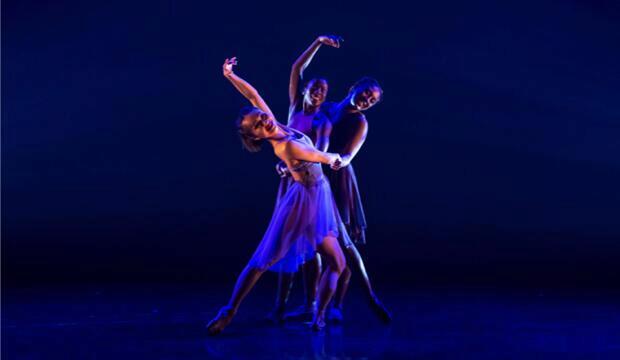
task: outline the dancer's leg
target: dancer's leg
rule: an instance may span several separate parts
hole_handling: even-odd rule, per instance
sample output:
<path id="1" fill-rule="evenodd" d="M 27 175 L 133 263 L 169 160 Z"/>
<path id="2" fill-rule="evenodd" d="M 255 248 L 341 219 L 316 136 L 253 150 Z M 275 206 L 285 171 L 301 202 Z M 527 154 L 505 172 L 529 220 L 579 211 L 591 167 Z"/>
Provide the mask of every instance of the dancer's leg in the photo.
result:
<path id="1" fill-rule="evenodd" d="M 346 265 L 345 257 L 336 238 L 332 236 L 327 236 L 320 245 L 318 249 L 320 253 L 327 265 L 321 277 L 318 295 L 318 299 L 317 312 L 313 321 L 312 328 L 318 331 L 325 326 L 325 311 L 337 287 L 339 278 Z"/>
<path id="2" fill-rule="evenodd" d="M 269 314 L 268 318 L 272 321 L 276 323 L 280 323 L 284 320 L 286 304 L 287 304 L 293 284 L 295 273 L 280 272 L 278 276 L 278 285 L 276 301 L 273 311 Z"/>
<path id="3" fill-rule="evenodd" d="M 351 244 L 350 246 L 345 249 L 345 250 L 350 266 L 354 268 L 362 277 L 362 278 L 366 292 L 366 294 L 369 298 L 374 297 L 374 294 L 371 283 L 362 258 L 360 254 L 355 245 Z"/>
<path id="4" fill-rule="evenodd" d="M 265 270 L 247 265 L 238 278 L 230 299 L 227 305 L 221 309 L 217 316 L 207 325 L 208 331 L 210 335 L 215 335 L 222 331 L 225 327 L 229 325 L 243 300 L 254 286 Z"/>
<path id="5" fill-rule="evenodd" d="M 321 272 L 321 260 L 320 256 L 317 252 L 314 257 L 309 261 L 303 264 L 303 273 L 305 296 L 305 303 L 308 307 L 312 308 L 315 301 L 318 289 Z"/>
<path id="6" fill-rule="evenodd" d="M 362 277 L 362 278 L 366 292 L 367 298 L 371 307 L 376 314 L 382 321 L 387 323 L 391 321 L 391 315 L 380 301 L 374 292 L 363 260 L 355 245 L 352 244 L 345 249 L 348 262 L 352 268 L 356 270 Z M 339 288 L 340 302 L 337 304 L 342 308 L 343 301 L 348 287 L 348 281 L 346 287 L 341 290 Z"/>
<path id="7" fill-rule="evenodd" d="M 336 292 L 334 298 L 333 304 L 335 308 L 342 309 L 344 301 L 345 296 L 347 292 L 352 273 L 349 265 L 347 265 L 340 278 L 338 283 L 338 287 Z"/>
<path id="8" fill-rule="evenodd" d="M 317 252 L 311 259 L 302 265 L 302 271 L 304 283 L 304 289 L 305 299 L 303 304 L 298 308 L 285 314 L 285 320 L 290 321 L 311 321 L 314 315 L 316 308 L 316 296 L 321 274 L 321 260 L 320 256 Z"/>

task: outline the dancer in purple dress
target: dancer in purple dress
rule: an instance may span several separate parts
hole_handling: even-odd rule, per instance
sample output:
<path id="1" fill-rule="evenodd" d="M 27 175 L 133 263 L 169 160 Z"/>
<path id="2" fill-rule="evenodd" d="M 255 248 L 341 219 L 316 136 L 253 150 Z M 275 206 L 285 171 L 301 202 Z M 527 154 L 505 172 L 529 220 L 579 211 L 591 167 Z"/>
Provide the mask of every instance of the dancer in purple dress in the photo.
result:
<path id="1" fill-rule="evenodd" d="M 327 147 L 327 133 L 331 125 L 324 111 L 321 111 L 321 107 L 325 100 L 328 90 L 328 84 L 326 80 L 321 78 L 314 78 L 308 81 L 301 87 L 304 70 L 308 67 L 314 56 L 322 45 L 340 48 L 341 37 L 330 35 L 318 36 L 312 43 L 299 57 L 294 63 L 291 68 L 289 87 L 289 109 L 288 126 L 305 134 L 312 140 L 318 150 L 325 151 Z M 300 308 L 287 316 L 310 320 L 313 316 L 319 277 L 321 270 L 320 256 L 316 253 L 311 259 L 304 263 L 302 271 L 304 281 L 305 301 Z M 292 287 L 295 272 L 279 272 L 278 288 L 274 310 L 269 314 L 269 319 L 277 323 L 282 322 L 284 318 L 286 304 Z M 281 177 L 277 199 L 278 203 L 284 196 L 288 189 L 294 182 L 283 162 L 278 162 L 276 168 Z"/>
<path id="2" fill-rule="evenodd" d="M 341 215 L 351 239 L 358 244 L 366 244 L 365 236 L 366 222 L 355 173 L 351 163 L 365 142 L 368 130 L 368 122 L 363 112 L 377 104 L 382 98 L 383 92 L 378 82 L 371 78 L 366 77 L 361 79 L 352 86 L 346 98 L 331 108 L 329 134 L 329 150 L 341 155 L 342 160 L 338 165 L 328 169 L 327 173 L 333 193 Z M 382 321 L 387 323 L 391 321 L 391 315 L 380 301 L 373 290 L 364 262 L 356 246 L 348 241 L 342 243 L 349 262 L 362 276 L 364 282 L 367 298 L 372 309 Z M 329 313 L 330 320 L 337 321 L 342 321 L 342 313 L 343 301 L 348 288 L 351 272 L 348 265 L 340 279 L 339 286 Z"/>
<path id="3" fill-rule="evenodd" d="M 325 325 L 325 311 L 336 289 L 340 275 L 346 266 L 345 258 L 337 238 L 347 234 L 341 221 L 327 180 L 323 174 L 321 164 L 337 167 L 340 160 L 339 154 L 322 152 L 316 149 L 309 138 L 302 133 L 278 123 L 266 103 L 253 87 L 235 74 L 232 69 L 236 62 L 236 58 L 224 60 L 223 74 L 241 94 L 247 98 L 253 106 L 242 109 L 236 123 L 242 143 L 247 150 L 254 152 L 259 150 L 261 142 L 268 142 L 273 148 L 275 155 L 285 163 L 295 181 L 290 187 L 284 197 L 278 202 L 267 230 L 254 254 L 238 278 L 230 300 L 207 325 L 209 335 L 216 335 L 229 325 L 243 300 L 263 273 L 269 269 L 291 272 L 318 250 L 327 265 L 321 277 L 318 296 L 318 307 L 312 323 L 313 330 L 321 330 Z"/>

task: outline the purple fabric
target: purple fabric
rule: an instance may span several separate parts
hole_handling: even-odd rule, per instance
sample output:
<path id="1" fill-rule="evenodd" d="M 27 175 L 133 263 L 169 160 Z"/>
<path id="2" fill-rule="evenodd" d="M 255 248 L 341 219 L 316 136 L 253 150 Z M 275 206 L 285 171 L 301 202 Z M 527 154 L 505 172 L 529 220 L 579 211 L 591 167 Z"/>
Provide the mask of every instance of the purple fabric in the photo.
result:
<path id="1" fill-rule="evenodd" d="M 282 179 L 276 205 L 269 225 L 263 238 L 250 261 L 250 266 L 266 270 L 289 272 L 296 272 L 298 267 L 313 256 L 317 247 L 323 240 L 327 236 L 339 237 L 344 236 L 346 241 L 350 241 L 343 223 L 340 217 L 327 179 L 324 175 L 320 164 L 306 162 L 292 170 L 301 175 L 302 181 L 296 181 L 291 177 Z M 299 132 L 297 139 L 290 141 L 302 141 L 311 145 L 311 140 Z"/>
<path id="2" fill-rule="evenodd" d="M 337 171 L 334 171 L 330 169 L 326 170 L 327 174 L 339 212 L 351 238 L 354 242 L 364 244 L 366 243 L 365 232 L 367 225 L 355 174 L 352 164 Z"/>
<path id="3" fill-rule="evenodd" d="M 296 272 L 299 266 L 312 257 L 318 245 L 329 235 L 336 237 L 344 230 L 326 178 L 322 176 L 313 184 L 303 184 L 299 182 L 293 181 L 285 195 L 279 199 L 267 230 L 262 240 L 250 261 L 250 265 L 264 270 L 268 269 L 273 271 Z"/>

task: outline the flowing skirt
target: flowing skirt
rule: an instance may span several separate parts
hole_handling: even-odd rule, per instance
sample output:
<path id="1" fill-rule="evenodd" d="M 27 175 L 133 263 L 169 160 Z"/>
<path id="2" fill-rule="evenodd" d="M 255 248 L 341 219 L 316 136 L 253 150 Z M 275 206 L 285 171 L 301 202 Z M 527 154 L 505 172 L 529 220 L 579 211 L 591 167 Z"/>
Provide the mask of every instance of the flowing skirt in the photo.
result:
<path id="1" fill-rule="evenodd" d="M 367 225 L 355 174 L 352 164 L 337 171 L 326 169 L 326 171 L 340 215 L 348 231 L 349 236 L 355 243 L 366 244 L 365 233 Z"/>
<path id="2" fill-rule="evenodd" d="M 271 221 L 263 238 L 250 261 L 250 266 L 266 270 L 286 272 L 296 272 L 301 264 L 313 257 L 317 247 L 323 240 L 327 236 L 339 237 L 344 236 L 349 239 L 338 212 L 329 184 L 325 176 L 321 175 L 318 179 L 306 184 L 295 181 L 291 178 L 282 179 L 286 188 L 283 193 L 279 194 Z"/>

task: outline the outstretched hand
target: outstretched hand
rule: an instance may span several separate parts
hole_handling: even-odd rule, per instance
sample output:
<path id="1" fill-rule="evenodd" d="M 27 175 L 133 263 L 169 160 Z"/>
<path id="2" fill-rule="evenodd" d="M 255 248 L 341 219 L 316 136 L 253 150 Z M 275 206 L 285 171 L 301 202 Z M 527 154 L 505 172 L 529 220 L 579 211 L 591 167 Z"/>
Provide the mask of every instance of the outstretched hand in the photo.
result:
<path id="1" fill-rule="evenodd" d="M 222 68 L 224 77 L 227 77 L 233 74 L 233 66 L 237 65 L 237 60 L 236 56 L 231 58 L 226 58 Z"/>
<path id="2" fill-rule="evenodd" d="M 341 37 L 336 35 L 325 35 L 317 37 L 320 43 L 337 48 L 339 48 L 340 47 L 340 43 L 344 41 L 345 40 Z"/>

